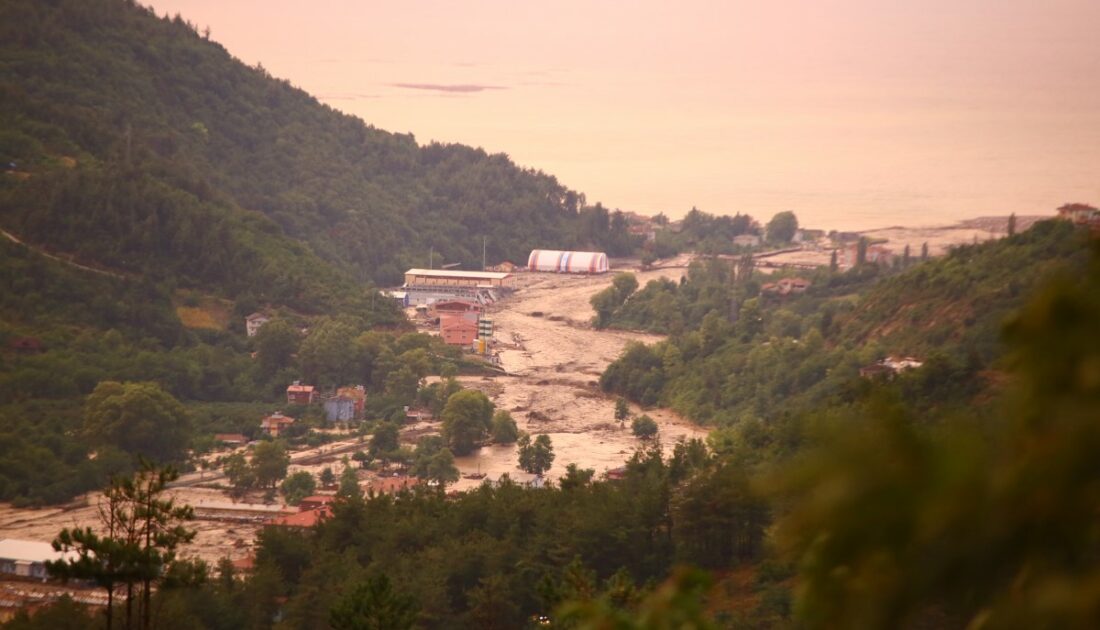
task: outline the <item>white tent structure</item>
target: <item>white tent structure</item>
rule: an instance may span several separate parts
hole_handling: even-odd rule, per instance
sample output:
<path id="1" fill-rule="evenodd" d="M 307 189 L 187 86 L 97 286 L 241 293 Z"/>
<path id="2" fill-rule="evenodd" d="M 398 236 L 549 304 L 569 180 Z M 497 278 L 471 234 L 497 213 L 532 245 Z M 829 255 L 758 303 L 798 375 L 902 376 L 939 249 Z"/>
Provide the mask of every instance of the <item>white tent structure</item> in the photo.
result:
<path id="1" fill-rule="evenodd" d="M 528 260 L 528 270 L 533 271 L 567 273 L 607 273 L 610 268 L 607 255 L 601 252 L 561 251 L 557 250 L 532 250 Z"/>

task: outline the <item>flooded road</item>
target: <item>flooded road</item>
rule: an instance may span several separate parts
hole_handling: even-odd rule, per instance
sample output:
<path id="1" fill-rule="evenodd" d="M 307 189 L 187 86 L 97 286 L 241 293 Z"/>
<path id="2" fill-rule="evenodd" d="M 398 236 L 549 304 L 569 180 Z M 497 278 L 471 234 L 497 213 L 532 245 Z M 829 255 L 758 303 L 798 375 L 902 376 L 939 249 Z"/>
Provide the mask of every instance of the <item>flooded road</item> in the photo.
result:
<path id="1" fill-rule="evenodd" d="M 494 339 L 501 344 L 500 359 L 507 376 L 462 378 L 463 386 L 483 390 L 499 409 L 509 410 L 523 432 L 550 435 L 556 456 L 548 477 L 559 478 L 570 463 L 602 473 L 623 464 L 643 442 L 633 437 L 628 421 L 622 429 L 614 419 L 614 398 L 598 390 L 599 374 L 633 341 L 652 343 L 662 339 L 659 335 L 591 329 L 589 323 L 595 314 L 589 302 L 591 296 L 610 285 L 614 273 L 600 276 L 576 276 L 552 274 L 521 275 L 522 288 L 492 307 L 488 315 L 494 319 Z M 528 478 L 517 467 L 516 447 L 495 445 L 456 460 L 462 474 L 479 471 L 494 479 L 506 472 L 514 478 Z M 646 410 L 659 424 L 661 443 L 669 445 L 682 438 L 705 437 L 706 431 L 669 410 Z M 685 269 L 674 268 L 636 273 L 640 286 L 662 276 L 678 281 Z M 478 481 L 463 479 L 455 486 L 460 490 L 476 485 Z M 631 409 L 636 415 L 642 411 L 635 406 Z"/>

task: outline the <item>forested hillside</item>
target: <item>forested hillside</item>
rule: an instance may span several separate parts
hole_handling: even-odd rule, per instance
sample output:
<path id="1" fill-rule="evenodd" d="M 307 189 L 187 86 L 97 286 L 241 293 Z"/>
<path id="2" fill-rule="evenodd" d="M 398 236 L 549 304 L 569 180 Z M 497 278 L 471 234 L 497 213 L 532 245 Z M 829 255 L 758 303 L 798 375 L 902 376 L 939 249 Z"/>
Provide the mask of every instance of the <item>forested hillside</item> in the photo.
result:
<path id="1" fill-rule="evenodd" d="M 755 273 L 748 258 L 735 265 L 716 259 L 694 264 L 684 284 L 656 281 L 635 292 L 626 280 L 593 300 L 605 324 L 673 333 L 669 340 L 652 346 L 633 345 L 601 378 L 604 388 L 648 405 L 667 404 L 700 421 L 728 425 L 744 419 L 769 420 L 855 399 L 870 385 L 858 371 L 886 356 L 911 356 L 925 363 L 921 368 L 904 372 L 890 383 L 915 409 L 963 407 L 997 380 L 1001 325 L 1046 278 L 1059 269 L 1082 270 L 1088 256 L 1079 233 L 1065 222 L 1047 221 L 1009 239 L 958 248 L 943 258 L 896 268 L 868 264 L 843 273 L 822 269 L 804 277 L 812 283 L 804 293 L 778 294 L 761 290 L 762 285 L 778 278 Z"/>
<path id="2" fill-rule="evenodd" d="M 597 479 L 593 471 L 572 466 L 561 480 L 536 489 L 505 481 L 448 497 L 442 487 L 421 486 L 394 495 L 362 495 L 354 485 L 339 490 L 331 517 L 308 529 L 270 525 L 261 532 L 253 571 L 242 576 L 226 558 L 215 570 L 200 562 L 176 561 L 164 573 L 151 605 L 157 628 L 793 628 L 1094 628 L 1098 624 L 1096 507 L 1100 346 L 1100 243 L 1094 243 L 1091 263 L 1083 264 L 1084 244 L 1061 229 L 1051 227 L 963 254 L 976 265 L 997 260 L 1006 249 L 1067 253 L 1066 266 L 1029 290 L 1022 304 L 1003 324 L 1003 367 L 1011 384 L 987 410 L 961 409 L 947 420 L 906 403 L 886 381 L 872 381 L 848 400 L 829 400 L 796 416 L 788 413 L 764 423 L 745 418 L 700 440 L 640 447 L 616 479 Z M 18 629 L 92 626 L 90 613 L 64 600 L 33 615 L 23 613 L 4 627 Z"/>
<path id="3" fill-rule="evenodd" d="M 376 294 L 377 285 L 400 282 L 404 268 L 427 265 L 430 248 L 441 262 L 480 266 L 484 237 L 490 263 L 507 258 L 523 263 L 531 248 L 587 245 L 623 255 L 638 245 L 620 213 L 592 205 L 548 175 L 518 167 L 506 157 L 459 145 L 419 146 L 411 136 L 385 132 L 331 108 L 258 67 L 247 67 L 181 17 L 167 18 L 129 0 L 0 0 L 0 228 L 8 234 L 0 239 L 0 411 L 5 439 L 0 446 L 0 500 L 58 501 L 101 483 L 108 472 L 127 469 L 127 458 L 99 454 L 93 463 L 81 430 L 83 400 L 103 381 L 149 381 L 183 403 L 195 419 L 186 434 L 187 443 L 203 448 L 216 430 L 254 431 L 262 410 L 278 401 L 288 382 L 302 377 L 324 387 L 363 383 L 372 392 L 372 413 L 384 418 L 418 397 L 416 383 L 448 353 L 414 334 L 396 342 L 402 320 L 394 305 Z M 250 341 L 244 338 L 244 317 L 257 309 L 277 318 L 268 332 Z M 23 458 L 32 456 L 45 470 L 37 478 Z"/>
<path id="4" fill-rule="evenodd" d="M 614 245 L 606 210 L 587 211 L 602 222 L 602 232 L 579 220 L 585 199 L 547 175 L 517 167 L 506 157 L 459 145 L 418 145 L 411 136 L 386 132 L 338 112 L 263 70 L 243 65 L 181 18 L 164 19 L 126 0 L 59 1 L 7 0 L 0 7 L 0 160 L 9 170 L 0 183 L 0 224 L 28 240 L 117 268 L 187 283 L 215 283 L 232 295 L 247 289 L 305 303 L 333 271 L 316 265 L 310 251 L 361 278 L 394 284 L 407 266 L 426 265 L 430 246 L 444 261 L 480 265 L 483 236 L 487 239 L 489 259 L 523 260 L 531 248 Z"/>

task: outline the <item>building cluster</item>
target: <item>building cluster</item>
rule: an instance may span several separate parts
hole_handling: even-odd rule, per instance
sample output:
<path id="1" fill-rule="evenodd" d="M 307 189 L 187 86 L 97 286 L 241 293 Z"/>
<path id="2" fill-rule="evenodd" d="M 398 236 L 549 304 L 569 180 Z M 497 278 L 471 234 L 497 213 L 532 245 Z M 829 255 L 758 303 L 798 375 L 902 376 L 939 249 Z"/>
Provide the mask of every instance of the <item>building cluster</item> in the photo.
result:
<path id="1" fill-rule="evenodd" d="M 893 263 L 895 255 L 892 250 L 881 244 L 867 244 L 866 249 L 865 258 L 864 262 L 877 264 L 881 266 L 889 266 Z M 860 245 L 859 242 L 845 244 L 840 250 L 838 256 L 838 263 L 841 269 L 845 269 L 853 267 L 857 265 Z"/>
<path id="2" fill-rule="evenodd" d="M 1057 208 L 1058 218 L 1062 220 L 1068 221 L 1080 227 L 1089 229 L 1095 235 L 1100 235 L 1100 209 L 1083 203 L 1069 203 Z"/>

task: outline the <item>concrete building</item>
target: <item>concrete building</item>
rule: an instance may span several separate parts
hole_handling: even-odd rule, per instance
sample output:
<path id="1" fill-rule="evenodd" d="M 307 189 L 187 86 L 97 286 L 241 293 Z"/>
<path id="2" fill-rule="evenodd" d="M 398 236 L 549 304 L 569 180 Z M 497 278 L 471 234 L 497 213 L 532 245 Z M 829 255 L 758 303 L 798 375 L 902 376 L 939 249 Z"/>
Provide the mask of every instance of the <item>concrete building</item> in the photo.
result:
<path id="1" fill-rule="evenodd" d="M 43 580 L 47 578 L 46 562 L 77 557 L 76 552 L 63 553 L 54 550 L 51 543 L 13 539 L 2 539 L 0 543 L 0 573 L 22 577 Z"/>
<path id="2" fill-rule="evenodd" d="M 609 272 L 610 268 L 607 255 L 602 252 L 591 252 L 548 250 L 532 250 L 528 260 L 528 271 L 589 274 L 604 273 Z"/>
<path id="3" fill-rule="evenodd" d="M 440 335 L 444 342 L 450 345 L 469 346 L 478 338 L 478 326 L 476 321 L 470 321 L 460 316 L 442 317 L 440 323 Z"/>

